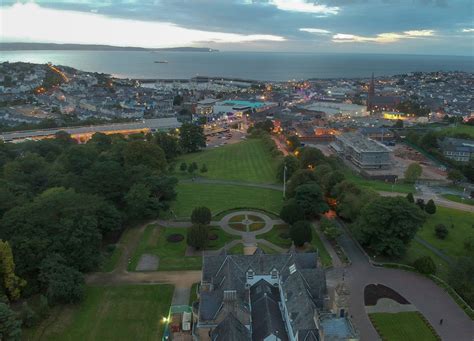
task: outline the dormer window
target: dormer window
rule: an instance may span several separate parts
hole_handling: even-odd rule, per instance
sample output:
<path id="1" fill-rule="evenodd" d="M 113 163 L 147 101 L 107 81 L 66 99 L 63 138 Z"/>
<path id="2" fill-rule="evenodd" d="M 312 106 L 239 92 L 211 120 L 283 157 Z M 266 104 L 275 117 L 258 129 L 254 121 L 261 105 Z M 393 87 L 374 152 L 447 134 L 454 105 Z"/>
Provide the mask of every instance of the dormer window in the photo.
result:
<path id="1" fill-rule="evenodd" d="M 278 277 L 278 271 L 275 269 L 274 268 L 271 272 L 271 278 L 273 279 L 277 279 Z"/>
<path id="2" fill-rule="evenodd" d="M 254 271 L 251 269 L 250 268 L 247 272 L 247 279 L 249 280 L 253 280 L 254 276 Z"/>

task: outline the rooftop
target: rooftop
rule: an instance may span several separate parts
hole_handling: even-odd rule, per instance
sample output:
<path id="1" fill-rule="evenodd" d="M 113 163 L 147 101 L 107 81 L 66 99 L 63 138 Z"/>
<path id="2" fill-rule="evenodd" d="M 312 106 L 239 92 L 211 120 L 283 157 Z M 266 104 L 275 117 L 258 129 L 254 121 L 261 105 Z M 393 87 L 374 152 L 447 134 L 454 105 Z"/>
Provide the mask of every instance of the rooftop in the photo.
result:
<path id="1" fill-rule="evenodd" d="M 345 144 L 349 145 L 353 148 L 358 152 L 362 153 L 363 152 L 367 153 L 368 152 L 391 152 L 388 148 L 382 144 L 378 142 L 368 138 L 359 133 L 346 133 L 341 135 L 336 136 L 336 138 Z"/>

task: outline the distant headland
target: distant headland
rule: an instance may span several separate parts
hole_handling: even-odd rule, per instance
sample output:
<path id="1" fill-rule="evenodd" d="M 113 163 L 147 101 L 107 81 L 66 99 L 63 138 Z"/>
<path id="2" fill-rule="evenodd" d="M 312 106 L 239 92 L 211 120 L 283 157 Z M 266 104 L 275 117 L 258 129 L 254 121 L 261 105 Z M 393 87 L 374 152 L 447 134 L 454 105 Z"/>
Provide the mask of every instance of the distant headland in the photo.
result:
<path id="1" fill-rule="evenodd" d="M 126 47 L 106 45 L 80 44 L 66 44 L 44 43 L 34 43 L 16 42 L 6 43 L 0 43 L 0 51 L 38 50 L 60 50 L 105 51 L 154 51 L 161 52 L 159 51 L 172 52 L 218 52 L 218 50 L 205 47 L 184 47 L 162 48 L 153 48 L 131 47 Z"/>

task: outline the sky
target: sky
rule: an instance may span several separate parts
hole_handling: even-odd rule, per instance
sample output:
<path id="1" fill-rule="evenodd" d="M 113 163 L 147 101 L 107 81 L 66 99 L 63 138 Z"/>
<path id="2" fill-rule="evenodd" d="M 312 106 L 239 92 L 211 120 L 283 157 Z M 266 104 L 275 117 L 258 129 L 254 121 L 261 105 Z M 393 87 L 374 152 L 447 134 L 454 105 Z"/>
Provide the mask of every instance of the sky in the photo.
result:
<path id="1" fill-rule="evenodd" d="M 151 48 L 185 46 L 208 47 L 232 51 L 325 52 L 364 53 L 395 53 L 474 56 L 474 0 L 232 0 L 54 0 L 18 1 L 2 0 L 0 7 L 0 41 L 5 42 L 38 42 L 99 44 L 146 47 Z"/>

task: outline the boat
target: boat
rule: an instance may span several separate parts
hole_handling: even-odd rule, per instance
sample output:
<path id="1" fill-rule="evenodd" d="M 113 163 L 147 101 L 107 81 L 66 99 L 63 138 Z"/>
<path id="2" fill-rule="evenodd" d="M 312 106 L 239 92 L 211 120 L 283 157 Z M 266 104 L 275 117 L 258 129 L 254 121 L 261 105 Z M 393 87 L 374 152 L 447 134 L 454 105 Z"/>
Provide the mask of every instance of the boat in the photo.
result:
<path id="1" fill-rule="evenodd" d="M 154 61 L 154 63 L 159 63 L 166 64 L 169 62 L 165 60 L 161 61 Z"/>

